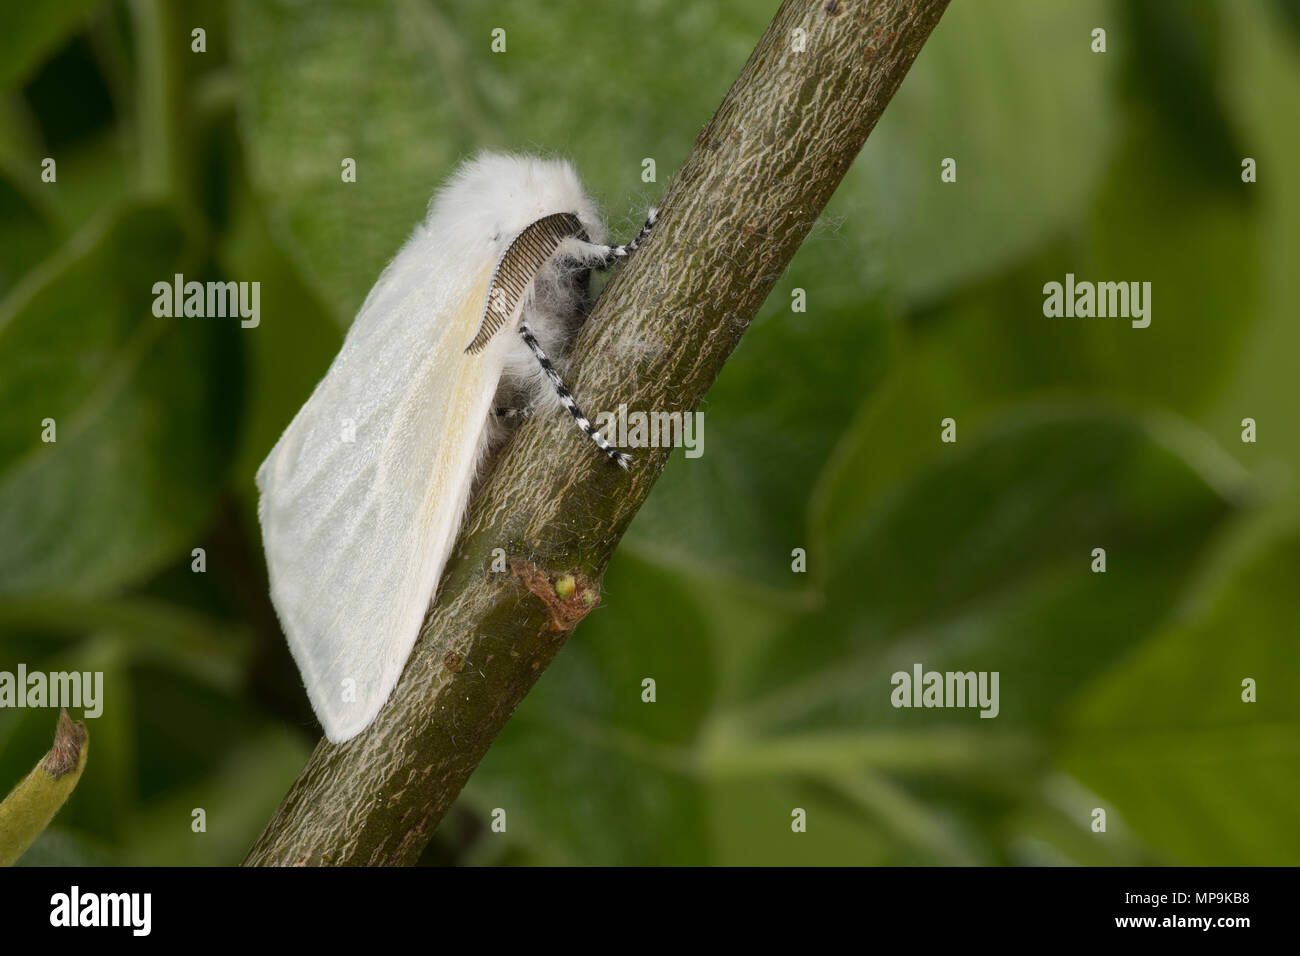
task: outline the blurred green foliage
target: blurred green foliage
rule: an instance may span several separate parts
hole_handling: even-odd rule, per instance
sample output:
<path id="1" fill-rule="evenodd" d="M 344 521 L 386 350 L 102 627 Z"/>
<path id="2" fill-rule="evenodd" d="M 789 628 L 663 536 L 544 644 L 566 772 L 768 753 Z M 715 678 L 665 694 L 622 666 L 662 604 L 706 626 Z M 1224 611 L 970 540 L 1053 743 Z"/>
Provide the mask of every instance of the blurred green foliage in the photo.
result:
<path id="1" fill-rule="evenodd" d="M 1300 34 L 1292 2 L 953 3 L 860 157 L 706 400 L 705 456 L 672 461 L 608 570 L 604 598 L 499 738 L 425 857 L 429 863 L 1300 863 L 1300 659 L 1292 588 L 1300 575 L 1295 306 L 1300 299 Z M 106 701 L 82 784 L 25 863 L 237 863 L 304 762 L 317 732 L 267 598 L 255 512 L 254 468 L 328 365 L 360 301 L 457 160 L 483 146 L 565 154 L 576 162 L 617 236 L 631 231 L 683 159 L 767 23 L 775 3 L 531 3 L 45 0 L 0 12 L 0 669 L 103 670 Z M 1041 286 L 1066 274 L 1153 283 L 1153 324 L 1043 318 Z M 913 665 L 1001 672 L 1001 714 L 891 708 L 890 674 Z M 173 275 L 261 283 L 261 323 L 152 317 L 152 284 Z M 48 712 L 0 710 L 0 791 L 17 779 L 48 744 Z M 495 806 L 508 809 L 509 833 L 492 836 L 481 823 Z M 940 419 L 957 419 L 958 443 L 939 443 Z M 1090 573 L 1092 548 L 1107 548 L 1108 573 Z M 1259 183 L 1241 183 L 1244 156 L 1258 160 Z M 1108 833 L 1090 832 L 1094 806 L 1108 810 Z M 942 158 L 957 159 L 958 183 L 940 182 Z M 808 833 L 791 833 L 792 808 L 808 811 Z M 1107 29 L 1108 52 L 1090 52 L 1092 28 Z M 1258 421 L 1259 443 L 1241 443 L 1244 417 Z M 1240 702 L 1244 677 L 1258 681 L 1258 703 Z M 659 182 L 641 182 L 642 158 L 656 159 Z M 357 160 L 357 183 L 340 182 L 343 157 Z M 641 703 L 642 678 L 657 680 L 657 703 Z M 492 28 L 507 30 L 507 52 L 490 52 Z M 793 548 L 807 550 L 807 574 L 791 573 Z M 41 442 L 44 418 L 57 420 L 57 444 Z M 206 550 L 206 573 L 191 572 L 192 548 Z M 57 160 L 57 182 L 41 181 L 43 158 Z M 794 289 L 807 290 L 808 312 L 791 312 Z M 191 52 L 192 29 L 206 30 L 206 53 Z"/>

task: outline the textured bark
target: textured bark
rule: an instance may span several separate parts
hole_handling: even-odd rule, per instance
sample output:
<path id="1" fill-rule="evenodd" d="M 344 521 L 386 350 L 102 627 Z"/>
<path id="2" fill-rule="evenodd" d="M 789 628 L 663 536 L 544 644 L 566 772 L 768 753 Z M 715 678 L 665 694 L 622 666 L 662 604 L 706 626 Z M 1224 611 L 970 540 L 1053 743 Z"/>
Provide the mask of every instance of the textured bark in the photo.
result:
<path id="1" fill-rule="evenodd" d="M 322 741 L 246 859 L 247 864 L 408 864 L 414 862 L 494 738 L 591 604 L 613 550 L 666 462 L 670 449 L 640 449 L 626 474 L 574 436 L 572 422 L 559 415 L 525 425 L 505 449 L 493 473 L 477 493 L 416 648 L 390 701 L 370 729 L 342 746 Z M 694 410 L 852 163 L 946 6 L 948 0 L 786 0 L 665 194 L 656 231 L 606 287 L 573 350 L 567 376 L 587 409 Z M 490 570 L 498 547 L 510 558 L 507 572 Z M 806 31 L 805 52 L 793 51 L 796 27 Z M 565 574 L 560 596 L 545 594 Z"/>

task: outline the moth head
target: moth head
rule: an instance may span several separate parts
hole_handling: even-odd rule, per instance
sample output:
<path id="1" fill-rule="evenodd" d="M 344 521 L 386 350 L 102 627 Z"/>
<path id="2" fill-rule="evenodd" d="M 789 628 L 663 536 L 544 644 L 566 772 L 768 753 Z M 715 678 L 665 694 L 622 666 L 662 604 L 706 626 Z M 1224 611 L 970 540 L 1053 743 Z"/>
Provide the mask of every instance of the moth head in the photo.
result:
<path id="1" fill-rule="evenodd" d="M 587 241 L 588 234 L 578 214 L 573 211 L 546 215 L 528 224 L 512 238 L 493 271 L 476 334 L 464 351 L 473 354 L 481 352 L 487 344 L 521 309 L 538 274 L 555 256 L 565 242 L 575 238 Z"/>

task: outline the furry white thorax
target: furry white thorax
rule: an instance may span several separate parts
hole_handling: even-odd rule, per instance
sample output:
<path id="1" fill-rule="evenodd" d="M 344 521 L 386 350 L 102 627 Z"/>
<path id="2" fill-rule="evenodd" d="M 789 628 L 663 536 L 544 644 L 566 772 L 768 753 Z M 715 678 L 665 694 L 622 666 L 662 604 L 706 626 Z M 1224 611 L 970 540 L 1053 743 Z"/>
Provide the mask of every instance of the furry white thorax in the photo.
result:
<path id="1" fill-rule="evenodd" d="M 577 173 L 567 160 L 484 152 L 461 166 L 431 198 L 426 220 L 417 227 L 407 244 L 418 241 L 423 233 L 434 235 L 464 235 L 470 243 L 484 241 L 490 260 L 499 261 L 516 235 L 538 220 L 555 212 L 572 212 L 578 217 L 591 243 L 604 244 L 609 236 L 592 200 L 586 194 Z M 534 355 L 515 333 L 524 320 L 550 356 L 561 356 L 582 324 L 586 290 L 576 282 L 574 273 L 585 269 L 576 259 L 556 257 L 537 276 L 517 320 L 497 334 L 503 367 L 494 407 L 530 409 L 534 415 L 547 415 L 561 407 Z M 511 430 L 491 414 L 482 435 L 476 467 Z"/>
<path id="2" fill-rule="evenodd" d="M 515 236 L 534 222 L 554 212 L 574 212 L 592 243 L 604 244 L 608 233 L 572 165 L 565 160 L 505 154 L 484 153 L 461 167 L 430 201 L 428 219 L 418 228 L 438 232 L 448 229 L 467 229 L 472 236 L 486 238 L 491 259 L 498 262 Z M 560 403 L 533 354 L 515 332 L 525 320 L 547 353 L 554 356 L 562 355 L 581 325 L 586 292 L 573 275 L 584 268 L 575 259 L 556 257 L 538 274 L 518 319 L 498 334 L 504 367 L 493 405 L 498 408 L 527 409 L 540 416 L 558 412 Z M 479 447 L 476 468 L 512 429 L 490 414 Z"/>

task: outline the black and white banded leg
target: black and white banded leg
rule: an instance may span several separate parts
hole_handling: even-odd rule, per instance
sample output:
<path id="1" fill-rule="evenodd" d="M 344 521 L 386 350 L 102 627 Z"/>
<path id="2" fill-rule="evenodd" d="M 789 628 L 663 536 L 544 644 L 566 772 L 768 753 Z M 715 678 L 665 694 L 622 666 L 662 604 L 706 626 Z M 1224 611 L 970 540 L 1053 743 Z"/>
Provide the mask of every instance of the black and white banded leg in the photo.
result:
<path id="1" fill-rule="evenodd" d="M 589 265 L 602 269 L 608 268 L 618 261 L 626 258 L 640 246 L 645 240 L 657 223 L 657 209 L 651 208 L 643 225 L 637 236 L 626 244 L 614 246 L 584 242 L 580 244 L 582 248 L 581 258 Z"/>
<path id="2" fill-rule="evenodd" d="M 618 259 L 625 258 L 637 249 L 641 243 L 645 241 L 657 222 L 657 209 L 653 207 L 648 212 L 647 217 L 640 231 L 631 241 L 623 245 L 608 247 L 607 260 L 607 265 Z"/>
<path id="3" fill-rule="evenodd" d="M 520 336 L 534 354 L 561 402 L 574 419 L 580 429 L 615 463 L 625 470 L 632 459 L 631 456 L 618 450 L 605 439 L 586 417 L 577 404 L 571 392 L 560 377 L 528 326 L 524 323 L 519 330 Z"/>

